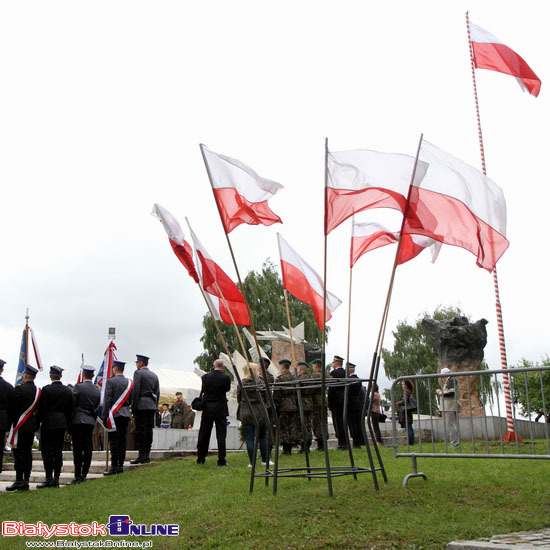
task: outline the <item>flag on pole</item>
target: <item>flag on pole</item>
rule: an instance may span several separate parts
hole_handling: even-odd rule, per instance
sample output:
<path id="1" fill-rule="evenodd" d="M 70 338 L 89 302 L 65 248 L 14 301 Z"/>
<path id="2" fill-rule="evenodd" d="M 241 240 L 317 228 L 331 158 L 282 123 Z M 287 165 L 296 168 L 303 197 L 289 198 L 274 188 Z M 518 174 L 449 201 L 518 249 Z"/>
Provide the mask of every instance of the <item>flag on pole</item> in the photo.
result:
<path id="1" fill-rule="evenodd" d="M 237 325 L 250 325 L 250 320 L 244 297 L 236 285 L 217 263 L 213 261 L 201 243 L 196 236 L 186 218 L 191 235 L 194 244 L 199 283 L 205 292 L 205 296 L 211 308 L 216 320 L 220 320 L 225 323 L 232 324 L 231 314 L 232 315 L 234 320 Z M 230 315 L 225 303 L 226 301 L 231 313 Z"/>
<path id="2" fill-rule="evenodd" d="M 367 252 L 383 246 L 398 242 L 400 232 L 391 232 L 383 225 L 373 222 L 357 222 L 353 219 L 352 226 L 352 235 L 350 255 L 350 267 L 353 267 L 359 258 Z M 422 252 L 426 248 L 431 247 L 432 255 L 432 264 L 436 260 L 442 244 L 430 238 L 419 235 L 411 235 L 405 234 L 402 239 L 401 246 L 397 263 L 402 264 L 412 259 Z"/>
<path id="3" fill-rule="evenodd" d="M 101 421 L 103 417 L 103 409 L 105 394 L 105 381 L 113 376 L 113 369 L 112 371 L 113 361 L 117 359 L 115 352 L 117 348 L 114 342 L 111 340 L 105 352 L 103 360 L 95 379 L 94 383 L 99 386 L 101 390 L 100 401 L 97 418 Z"/>
<path id="4" fill-rule="evenodd" d="M 267 226 L 277 223 L 282 223 L 281 219 L 270 209 L 268 202 L 283 186 L 278 183 L 262 178 L 253 170 L 238 160 L 212 152 L 202 143 L 200 146 L 211 183 L 223 226 L 226 234 L 230 232 L 242 223 L 253 225 L 263 224 Z"/>
<path id="5" fill-rule="evenodd" d="M 20 384 L 23 380 L 23 373 L 28 363 L 29 356 L 28 355 L 28 347 L 29 335 L 30 335 L 37 367 L 41 372 L 43 369 L 42 362 L 34 333 L 27 321 L 23 330 L 16 376 L 15 385 Z"/>
<path id="6" fill-rule="evenodd" d="M 540 91 L 541 85 L 541 81 L 525 61 L 522 57 L 496 37 L 484 29 L 469 21 L 470 34 L 473 56 L 474 66 L 477 68 L 486 69 L 510 75 L 515 77 L 523 91 L 527 91 L 531 94 L 537 97 Z"/>
<path id="7" fill-rule="evenodd" d="M 404 213 L 412 173 L 414 168 L 415 158 L 407 155 L 380 152 L 369 150 L 350 150 L 352 151 L 331 152 L 327 153 L 327 176 L 325 226 L 326 236 L 341 223 L 354 214 L 370 208 L 394 208 Z M 419 162 L 415 175 L 415 182 L 419 183 L 424 175 L 427 167 Z"/>
<path id="8" fill-rule="evenodd" d="M 169 239 L 169 241 L 175 254 L 187 270 L 190 276 L 198 283 L 199 279 L 193 260 L 192 253 L 192 249 L 189 243 L 185 240 L 185 236 L 179 223 L 175 217 L 166 209 L 159 204 L 155 204 L 151 213 L 151 215 L 159 219 L 163 225 Z"/>
<path id="9" fill-rule="evenodd" d="M 314 316 L 320 329 L 323 330 L 323 304 L 324 286 L 322 278 L 308 265 L 284 239 L 279 233 L 277 233 L 283 284 L 284 288 L 299 300 L 312 306 Z M 327 291 L 326 302 L 326 321 L 330 320 L 332 313 L 342 302 L 338 297 Z"/>
<path id="10" fill-rule="evenodd" d="M 423 235 L 444 243 L 464 248 L 477 256 L 477 266 L 492 271 L 509 244 L 506 238 L 506 204 L 502 190 L 490 179 L 468 164 L 439 149 L 423 140 L 419 158 L 430 166 L 420 184 L 416 184 L 411 188 L 410 205 L 403 229 L 404 234 Z"/>

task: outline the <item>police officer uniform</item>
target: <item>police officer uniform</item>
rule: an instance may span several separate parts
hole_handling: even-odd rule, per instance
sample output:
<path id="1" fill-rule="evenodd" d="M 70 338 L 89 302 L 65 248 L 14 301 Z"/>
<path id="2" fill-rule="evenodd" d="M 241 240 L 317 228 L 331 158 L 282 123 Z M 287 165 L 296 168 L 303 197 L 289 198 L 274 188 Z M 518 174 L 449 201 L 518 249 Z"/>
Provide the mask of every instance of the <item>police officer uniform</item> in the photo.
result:
<path id="1" fill-rule="evenodd" d="M 344 406 L 345 386 L 333 387 L 335 386 L 329 386 L 327 398 L 328 402 L 328 407 L 332 413 L 334 427 L 338 441 L 338 449 L 342 450 L 347 448 L 346 433 L 344 423 Z M 337 365 L 335 367 L 330 373 L 330 377 L 336 379 L 346 377 L 346 372 L 342 366 L 343 358 L 339 356 L 335 355 L 332 363 Z"/>
<path id="2" fill-rule="evenodd" d="M 12 447 L 14 459 L 16 475 L 16 481 L 10 486 L 5 491 L 29 490 L 29 481 L 32 468 L 32 448 L 34 440 L 34 434 L 38 428 L 37 413 L 37 406 L 40 400 L 39 396 L 34 407 L 25 421 L 17 431 L 17 441 Z M 34 384 L 34 378 L 39 370 L 27 364 L 24 371 L 24 381 L 15 387 L 13 404 L 12 405 L 11 416 L 14 429 L 24 412 L 30 409 L 40 391 Z"/>
<path id="3" fill-rule="evenodd" d="M 132 412 L 134 416 L 135 422 L 136 435 L 138 444 L 138 457 L 130 461 L 131 464 L 148 463 L 152 443 L 155 414 L 158 408 L 159 396 L 160 391 L 159 382 L 157 375 L 148 369 L 149 358 L 138 354 L 136 363 L 144 364 L 136 370 L 133 377 L 134 385 L 132 407 Z"/>
<path id="4" fill-rule="evenodd" d="M 364 443 L 363 433 L 361 424 L 363 419 L 361 397 L 363 388 L 362 383 L 359 381 L 350 385 L 348 391 L 348 413 L 347 417 L 349 430 L 353 440 L 353 446 L 356 448 L 360 448 Z M 353 371 L 353 373 L 349 375 L 349 378 L 359 378 L 354 372 L 356 365 L 348 362 L 347 364 L 349 369 Z"/>
<path id="5" fill-rule="evenodd" d="M 6 434 L 10 429 L 12 421 L 11 414 L 15 392 L 13 386 L 3 379 L 1 375 L 6 362 L 0 359 L 0 474 L 2 471 L 4 449 L 4 443 Z"/>
<path id="6" fill-rule="evenodd" d="M 115 428 L 114 431 L 109 431 L 109 444 L 111 452 L 111 468 L 102 475 L 110 475 L 122 473 L 126 452 L 126 446 L 128 427 L 131 417 L 129 405 L 132 401 L 132 396 L 133 390 L 129 391 L 117 410 L 112 412 L 115 425 L 109 428 L 109 412 L 113 409 L 118 401 L 133 383 L 122 374 L 125 366 L 125 362 L 114 360 L 112 366 L 121 369 L 116 375 L 106 380 L 103 410 L 103 423 L 109 429 Z"/>
<path id="7" fill-rule="evenodd" d="M 90 467 L 93 453 L 92 436 L 96 421 L 100 399 L 100 389 L 94 384 L 92 379 L 86 376 L 93 376 L 96 367 L 85 365 L 82 368 L 85 379 L 81 382 L 76 384 L 72 391 L 73 400 L 75 409 L 71 428 L 73 439 L 73 446 L 74 478 L 71 484 L 79 483 L 85 480 Z"/>
<path id="8" fill-rule="evenodd" d="M 41 425 L 40 436 L 40 443 L 46 479 L 44 483 L 39 484 L 36 488 L 59 487 L 59 479 L 63 463 L 63 448 L 65 431 L 70 429 L 74 408 L 72 393 L 70 389 L 62 384 L 61 380 L 54 378 L 61 377 L 64 369 L 55 365 L 50 367 L 50 375 L 53 376 L 51 384 L 44 386 L 38 408 L 38 419 Z"/>

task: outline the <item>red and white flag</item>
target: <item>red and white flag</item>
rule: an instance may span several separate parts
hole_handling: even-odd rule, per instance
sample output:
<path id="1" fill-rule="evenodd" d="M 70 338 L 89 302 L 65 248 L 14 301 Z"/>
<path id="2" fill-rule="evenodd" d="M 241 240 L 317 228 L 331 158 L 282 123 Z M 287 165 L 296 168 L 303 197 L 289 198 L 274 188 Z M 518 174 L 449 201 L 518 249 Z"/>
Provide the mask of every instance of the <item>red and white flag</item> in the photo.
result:
<path id="1" fill-rule="evenodd" d="M 244 297 L 236 285 L 217 263 L 212 260 L 195 234 L 186 218 L 194 245 L 196 258 L 196 262 L 199 279 L 199 283 L 204 290 L 206 299 L 207 299 L 216 320 L 220 320 L 225 323 L 232 324 L 231 315 L 237 325 L 250 325 L 250 320 Z M 231 314 L 225 304 L 226 301 Z"/>
<path id="2" fill-rule="evenodd" d="M 329 152 L 327 158 L 327 176 L 325 226 L 326 236 L 341 223 L 354 214 L 370 208 L 392 208 L 404 212 L 411 178 L 414 166 L 415 158 L 407 155 L 380 152 L 369 150 L 350 150 L 352 151 Z M 418 163 L 414 181 L 419 182 L 423 177 L 426 167 Z"/>
<path id="3" fill-rule="evenodd" d="M 192 257 L 193 252 L 189 243 L 185 240 L 185 236 L 179 223 L 175 217 L 166 209 L 159 204 L 155 204 L 151 213 L 151 215 L 159 219 L 163 225 L 169 239 L 169 241 L 175 254 L 187 270 L 190 276 L 198 283 L 199 279 Z"/>
<path id="4" fill-rule="evenodd" d="M 309 266 L 283 238 L 279 233 L 277 233 L 282 273 L 283 287 L 299 300 L 311 306 L 313 310 L 314 316 L 320 329 L 323 330 L 323 301 L 324 287 L 322 278 Z M 326 306 L 326 321 L 330 320 L 332 313 L 342 302 L 338 297 L 327 291 Z"/>
<path id="5" fill-rule="evenodd" d="M 268 202 L 283 186 L 278 183 L 262 178 L 253 170 L 238 160 L 212 152 L 202 143 L 200 146 L 210 179 L 224 229 L 227 234 L 242 223 L 253 225 L 270 225 L 283 222 L 270 208 Z"/>
<path id="6" fill-rule="evenodd" d="M 493 181 L 471 166 L 423 140 L 419 158 L 430 166 L 420 184 L 412 187 L 408 212 L 403 231 L 407 234 L 423 235 L 444 243 L 461 247 L 473 253 L 477 258 L 477 265 L 491 271 L 510 243 L 506 238 L 506 204 L 502 191 Z"/>
<path id="7" fill-rule="evenodd" d="M 470 33 L 470 38 L 472 47 L 474 64 L 475 67 L 494 71 L 507 74 L 515 77 L 523 91 L 527 91 L 536 97 L 538 96 L 541 86 L 541 81 L 521 56 L 493 35 L 484 29 L 469 21 Z"/>
<path id="8" fill-rule="evenodd" d="M 373 222 L 357 222 L 353 219 L 352 228 L 352 236 L 350 256 L 350 267 L 353 267 L 356 262 L 361 256 L 367 252 L 386 245 L 398 242 L 400 232 L 391 232 L 383 225 Z M 442 244 L 430 238 L 419 235 L 411 235 L 405 234 L 402 239 L 401 246 L 397 263 L 402 264 L 412 259 L 422 252 L 426 248 L 431 247 L 432 255 L 432 264 L 436 260 Z"/>

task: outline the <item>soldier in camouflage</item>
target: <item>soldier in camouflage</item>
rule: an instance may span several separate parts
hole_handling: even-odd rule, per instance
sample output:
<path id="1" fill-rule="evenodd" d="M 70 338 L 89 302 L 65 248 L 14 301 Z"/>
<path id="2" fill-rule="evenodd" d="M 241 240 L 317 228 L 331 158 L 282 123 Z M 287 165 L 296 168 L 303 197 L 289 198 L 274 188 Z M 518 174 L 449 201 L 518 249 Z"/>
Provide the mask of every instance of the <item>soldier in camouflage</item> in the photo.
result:
<path id="1" fill-rule="evenodd" d="M 322 410 L 322 389 L 320 388 L 313 390 L 312 401 L 312 425 L 313 433 L 317 443 L 317 450 L 323 450 Z M 311 378 L 320 380 L 322 377 L 322 359 L 315 359 L 312 361 L 313 371 Z"/>
<path id="2" fill-rule="evenodd" d="M 312 422 L 313 400 L 313 394 L 317 391 L 314 389 L 308 388 L 310 389 L 300 389 L 300 394 L 301 398 L 304 421 L 305 434 L 306 440 L 304 445 L 304 435 L 302 430 L 300 434 L 301 435 L 300 440 L 301 450 L 298 452 L 304 452 L 306 447 L 309 450 L 312 440 Z M 310 374 L 308 372 L 308 363 L 304 361 L 300 361 L 298 364 L 298 379 L 304 381 L 302 385 L 307 386 L 312 382 Z"/>
<path id="3" fill-rule="evenodd" d="M 300 433 L 300 425 L 298 408 L 295 389 L 285 386 L 281 389 L 277 389 L 274 393 L 274 400 L 279 419 L 280 431 L 280 438 L 284 455 L 290 455 L 293 445 L 297 443 L 301 438 Z M 281 374 L 275 379 L 275 384 L 282 382 L 288 382 L 296 380 L 290 372 L 291 361 L 287 359 L 282 359 L 278 362 Z"/>

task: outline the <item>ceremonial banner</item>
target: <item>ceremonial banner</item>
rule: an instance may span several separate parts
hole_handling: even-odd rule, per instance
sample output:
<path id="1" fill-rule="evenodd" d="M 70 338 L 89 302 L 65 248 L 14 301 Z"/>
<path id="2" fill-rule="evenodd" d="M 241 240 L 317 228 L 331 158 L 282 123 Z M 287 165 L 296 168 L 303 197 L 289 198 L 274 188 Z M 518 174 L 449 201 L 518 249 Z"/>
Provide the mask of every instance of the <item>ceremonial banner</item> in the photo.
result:
<path id="1" fill-rule="evenodd" d="M 205 296 L 211 308 L 216 320 L 220 320 L 225 323 L 232 324 L 231 315 L 237 325 L 250 325 L 250 320 L 244 298 L 242 294 L 235 284 L 216 262 L 212 260 L 196 236 L 191 227 L 188 220 L 186 218 L 194 245 L 196 258 L 197 269 L 199 277 L 199 283 L 205 292 Z M 231 312 L 230 314 L 224 302 L 224 298 L 227 303 Z"/>
<path id="2" fill-rule="evenodd" d="M 30 326 L 26 322 L 22 335 L 18 364 L 16 375 L 15 385 L 19 385 L 23 380 L 23 372 L 28 364 L 28 343 L 29 335 L 30 333 L 37 368 L 41 371 L 43 370 L 42 362 L 37 345 L 34 333 Z"/>
<path id="3" fill-rule="evenodd" d="M 283 238 L 279 233 L 277 233 L 282 273 L 283 287 L 299 300 L 311 306 L 317 323 L 320 329 L 323 330 L 323 303 L 324 287 L 322 278 L 309 266 Z M 327 291 L 326 304 L 326 321 L 330 320 L 332 313 L 342 302 L 338 297 Z"/>
<path id="4" fill-rule="evenodd" d="M 192 253 L 192 249 L 189 243 L 185 240 L 185 236 L 179 223 L 175 217 L 167 210 L 159 204 L 155 204 L 151 213 L 155 217 L 161 221 L 168 236 L 170 243 L 175 254 L 187 270 L 190 276 L 198 283 L 199 279 L 193 260 Z"/>
<path id="5" fill-rule="evenodd" d="M 105 393 L 105 381 L 113 376 L 112 366 L 114 360 L 116 360 L 115 350 L 117 349 L 115 343 L 111 340 L 105 352 L 103 360 L 96 377 L 94 383 L 99 386 L 101 390 L 100 399 L 100 405 L 98 411 L 98 421 L 103 417 L 103 409 Z"/>
<path id="6" fill-rule="evenodd" d="M 224 229 L 227 234 L 242 223 L 253 225 L 263 224 L 267 226 L 277 223 L 282 223 L 281 219 L 269 207 L 267 201 L 275 195 L 283 186 L 278 183 L 262 178 L 253 170 L 238 160 L 210 151 L 205 145 L 201 144 L 201 148 Z"/>
<path id="7" fill-rule="evenodd" d="M 398 242 L 399 236 L 399 232 L 391 232 L 383 225 L 373 222 L 366 222 L 360 223 L 353 220 L 352 227 L 352 237 L 350 255 L 350 267 L 353 267 L 356 262 L 361 256 L 367 252 L 386 245 Z M 404 235 L 402 241 L 397 263 L 402 264 L 412 259 L 422 252 L 425 248 L 432 247 L 432 264 L 436 260 L 442 244 L 433 239 L 419 235 Z"/>
<path id="8" fill-rule="evenodd" d="M 515 77 L 523 91 L 527 91 L 531 94 L 537 97 L 540 91 L 541 85 L 541 81 L 521 56 L 493 35 L 484 29 L 470 22 L 470 38 L 472 47 L 474 64 L 476 68 L 486 69 L 510 75 Z"/>
<path id="9" fill-rule="evenodd" d="M 471 166 L 423 140 L 419 158 L 430 166 L 420 184 L 412 186 L 409 207 L 403 230 L 404 234 L 424 235 L 440 242 L 461 247 L 473 253 L 477 258 L 477 265 L 491 271 L 510 243 L 506 238 L 506 204 L 502 191 L 493 181 Z"/>
<path id="10" fill-rule="evenodd" d="M 325 222 L 325 234 L 327 235 L 341 223 L 354 214 L 370 208 L 392 208 L 404 212 L 414 166 L 415 158 L 406 155 L 365 150 L 350 150 L 352 151 L 329 152 L 327 158 L 327 178 Z M 420 183 L 427 167 L 420 162 L 416 168 L 415 182 Z"/>

